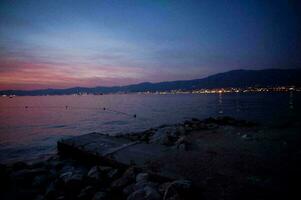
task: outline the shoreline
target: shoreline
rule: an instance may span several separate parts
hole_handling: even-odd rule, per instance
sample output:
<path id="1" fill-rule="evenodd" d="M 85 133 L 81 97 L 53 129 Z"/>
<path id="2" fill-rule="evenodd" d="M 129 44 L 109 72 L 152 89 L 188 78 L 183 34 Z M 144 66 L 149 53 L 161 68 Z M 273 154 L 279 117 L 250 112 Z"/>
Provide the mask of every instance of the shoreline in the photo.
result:
<path id="1" fill-rule="evenodd" d="M 167 157 L 149 163 L 142 169 L 132 165 L 126 169 L 122 169 L 109 166 L 105 166 L 74 160 L 61 155 L 53 155 L 47 160 L 29 164 L 23 162 L 19 162 L 9 165 L 1 165 L 1 179 L 6 186 L 1 191 L 5 199 L 47 199 L 170 199 L 174 198 L 193 199 L 191 195 L 197 195 L 205 199 L 240 199 L 247 196 L 247 199 L 256 198 L 267 199 L 279 197 L 286 197 L 291 189 L 286 187 L 291 183 L 292 174 L 298 169 L 300 150 L 299 145 L 300 137 L 297 133 L 300 128 L 300 124 L 288 127 L 266 130 L 256 124 L 243 120 L 239 120 L 229 117 L 222 117 L 218 118 L 209 118 L 202 120 L 195 119 L 187 120 L 182 123 L 171 125 L 165 125 L 149 129 L 142 132 L 114 136 L 151 144 L 159 144 L 168 147 L 173 153 Z M 152 176 L 150 170 L 162 172 L 168 174 L 177 174 L 180 179 L 165 180 Z M 280 169 L 273 169 L 277 165 Z M 278 178 L 273 175 L 279 174 Z"/>

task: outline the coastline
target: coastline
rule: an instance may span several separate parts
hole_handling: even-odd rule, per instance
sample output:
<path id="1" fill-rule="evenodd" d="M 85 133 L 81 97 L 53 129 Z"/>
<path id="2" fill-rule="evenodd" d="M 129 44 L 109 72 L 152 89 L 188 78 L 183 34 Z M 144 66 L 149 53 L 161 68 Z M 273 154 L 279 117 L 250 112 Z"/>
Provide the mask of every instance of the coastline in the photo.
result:
<path id="1" fill-rule="evenodd" d="M 41 161 L 29 164 L 19 162 L 6 166 L 1 164 L 1 179 L 6 187 L 2 188 L 1 192 L 5 197 L 1 199 L 44 199 L 170 199 L 174 198 L 187 199 L 194 199 L 191 195 L 198 195 L 205 199 L 255 199 L 273 199 L 288 197 L 294 189 L 293 180 L 297 179 L 301 153 L 299 145 L 300 137 L 297 133 L 300 128 L 300 124 L 294 124 L 287 127 L 280 127 L 273 129 L 266 129 L 259 125 L 247 121 L 226 117 L 221 118 L 208 118 L 203 120 L 191 119 L 179 124 L 162 126 L 141 132 L 114 136 L 151 144 L 158 144 L 163 145 L 171 149 L 172 153 L 166 157 L 147 164 L 142 168 L 135 166 L 131 166 L 126 169 L 121 169 L 110 166 L 95 165 L 95 163 L 87 163 L 71 159 L 61 155 L 54 155 L 45 161 Z M 167 176 L 176 175 L 177 179 L 165 180 L 152 176 L 151 171 L 159 171 Z"/>

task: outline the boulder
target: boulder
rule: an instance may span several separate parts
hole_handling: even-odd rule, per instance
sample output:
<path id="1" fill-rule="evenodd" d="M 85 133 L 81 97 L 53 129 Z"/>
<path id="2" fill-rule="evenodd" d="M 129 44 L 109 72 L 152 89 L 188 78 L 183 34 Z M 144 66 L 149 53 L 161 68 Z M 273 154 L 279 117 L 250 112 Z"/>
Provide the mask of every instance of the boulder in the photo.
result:
<path id="1" fill-rule="evenodd" d="M 179 145 L 178 144 L 177 148 L 182 151 L 187 151 L 187 149 L 188 149 L 186 144 L 184 143 L 183 143 Z"/>
<path id="2" fill-rule="evenodd" d="M 105 192 L 99 192 L 95 193 L 95 194 L 92 199 L 93 200 L 104 200 L 108 198 L 105 196 L 107 196 Z"/>
<path id="3" fill-rule="evenodd" d="M 175 145 L 186 144 L 190 143 L 187 137 L 186 136 L 182 136 L 180 137 L 179 137 L 177 141 L 176 140 Z"/>
<path id="4" fill-rule="evenodd" d="M 251 140 L 252 138 L 252 136 L 248 134 L 243 134 L 241 137 L 242 139 L 247 140 Z"/>
<path id="5" fill-rule="evenodd" d="M 13 169 L 11 170 L 18 171 L 16 170 L 21 170 L 29 168 L 29 166 L 24 162 L 15 162 L 17 163 L 12 164 L 11 168 Z"/>
<path id="6" fill-rule="evenodd" d="M 128 196 L 127 200 L 160 200 L 161 198 L 161 196 L 157 190 L 152 187 L 148 186 L 145 187 L 140 189 L 139 189 L 135 191 L 131 194 Z"/>
<path id="7" fill-rule="evenodd" d="M 46 186 L 49 180 L 47 175 L 39 175 L 41 176 L 37 176 L 33 179 L 32 186 L 35 188 L 42 188 Z"/>
<path id="8" fill-rule="evenodd" d="M 177 133 L 176 128 L 174 127 L 165 127 L 157 130 L 154 135 L 152 135 L 150 139 L 150 143 L 156 143 L 164 145 L 172 145 L 176 137 Z"/>
<path id="9" fill-rule="evenodd" d="M 29 187 L 27 186 L 32 185 L 32 182 L 33 180 L 36 176 L 45 174 L 48 172 L 44 169 L 22 169 L 24 170 L 19 170 L 11 174 L 11 179 L 15 181 L 19 186 L 24 186 Z"/>
<path id="10" fill-rule="evenodd" d="M 182 136 L 180 135 L 185 135 L 186 133 L 185 127 L 183 126 L 178 126 L 176 130 L 178 134 L 178 135 Z"/>
<path id="11" fill-rule="evenodd" d="M 80 200 L 82 200 L 91 199 L 96 191 L 96 188 L 92 186 L 88 186 L 82 189 L 77 197 Z"/>
<path id="12" fill-rule="evenodd" d="M 44 196 L 42 195 L 38 195 L 33 199 L 36 200 L 45 200 Z"/>
<path id="13" fill-rule="evenodd" d="M 81 171 L 75 171 L 73 172 L 67 172 L 60 175 L 60 180 L 63 182 L 64 186 L 66 189 L 75 190 L 79 189 L 83 183 L 83 180 L 84 176 Z"/>
<path id="14" fill-rule="evenodd" d="M 133 186 L 134 191 L 142 189 L 146 187 L 148 187 L 157 188 L 157 184 L 153 182 L 141 181 L 139 182 L 137 182 L 134 186 L 134 188 Z"/>
<path id="15" fill-rule="evenodd" d="M 117 188 L 124 188 L 126 186 L 131 184 L 135 182 L 136 178 L 136 174 L 140 173 L 138 168 L 133 166 L 134 167 L 129 167 L 120 178 L 114 181 L 111 186 Z"/>
<path id="16" fill-rule="evenodd" d="M 58 197 L 57 196 L 56 200 L 63 200 L 68 199 L 63 195 L 62 195 Z"/>
<path id="17" fill-rule="evenodd" d="M 95 181 L 99 181 L 101 177 L 101 172 L 98 166 L 93 166 L 89 171 L 87 175 L 87 178 L 91 179 Z"/>
<path id="18" fill-rule="evenodd" d="M 125 187 L 122 191 L 125 196 L 127 196 L 134 192 L 135 190 L 135 184 L 133 184 L 135 183 L 131 184 Z"/>
<path id="19" fill-rule="evenodd" d="M 117 178 L 119 174 L 119 170 L 117 169 L 112 169 L 107 173 L 107 177 L 111 180 Z"/>
<path id="20" fill-rule="evenodd" d="M 188 197 L 191 190 L 192 186 L 192 185 L 191 181 L 187 180 L 177 180 L 168 184 L 164 193 L 164 200 L 175 199 L 187 199 L 187 195 Z"/>
<path id="21" fill-rule="evenodd" d="M 56 199 L 54 198 L 58 196 L 58 192 L 56 188 L 54 183 L 52 183 L 54 182 L 50 183 L 46 189 L 45 196 L 46 199 Z"/>
<path id="22" fill-rule="evenodd" d="M 35 190 L 29 189 L 18 188 L 18 190 L 15 190 L 12 198 L 10 199 L 15 199 L 30 200 L 34 199 L 38 194 Z M 6 199 L 5 197 L 4 199 Z"/>
<path id="23" fill-rule="evenodd" d="M 136 178 L 136 182 L 144 182 L 148 181 L 149 177 L 149 174 L 147 173 L 140 173 L 138 174 L 137 174 Z"/>
<path id="24" fill-rule="evenodd" d="M 186 136 L 181 136 L 175 143 L 175 144 L 177 148 L 177 149 L 182 150 L 187 150 L 188 148 L 188 144 L 189 146 L 190 142 Z"/>

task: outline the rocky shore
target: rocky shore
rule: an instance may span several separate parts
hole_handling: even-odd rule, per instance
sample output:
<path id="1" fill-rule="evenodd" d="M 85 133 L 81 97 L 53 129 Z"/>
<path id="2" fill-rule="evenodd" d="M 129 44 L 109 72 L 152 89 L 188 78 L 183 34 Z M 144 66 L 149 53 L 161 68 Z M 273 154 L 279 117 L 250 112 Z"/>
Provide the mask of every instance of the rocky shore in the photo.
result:
<path id="1" fill-rule="evenodd" d="M 34 199 L 38 200 L 47 199 L 75 199 L 82 200 L 91 199 L 95 200 L 116 199 L 127 199 L 131 200 L 144 199 L 185 199 L 194 193 L 191 181 L 185 180 L 163 181 L 156 178 L 136 167 L 132 166 L 125 170 L 115 168 L 108 166 L 95 165 L 93 166 L 58 156 L 55 156 L 49 159 L 49 160 L 29 165 L 23 162 L 18 162 L 8 166 L 1 165 L 1 189 L 2 199 Z"/>
<path id="2" fill-rule="evenodd" d="M 179 149 L 186 150 L 190 148 L 191 143 L 189 138 L 192 132 L 196 131 L 215 130 L 222 126 L 226 126 L 241 127 L 245 128 L 252 127 L 256 126 L 256 123 L 244 120 L 240 120 L 230 117 L 219 117 L 215 118 L 207 118 L 203 120 L 200 120 L 196 118 L 192 118 L 191 120 L 187 120 L 182 123 L 169 125 L 163 125 L 159 127 L 150 129 L 143 132 L 123 134 L 115 136 L 120 137 L 127 138 L 133 141 L 140 141 L 145 142 L 150 144 L 154 144 L 154 143 L 172 147 Z M 250 137 L 250 135 L 243 135 L 242 137 L 246 138 Z"/>
<path id="3" fill-rule="evenodd" d="M 100 200 L 110 199 L 147 200 L 206 199 L 283 199 L 295 185 L 292 184 L 292 174 L 297 177 L 301 174 L 296 172 L 300 159 L 300 137 L 297 133 L 299 126 L 292 129 L 272 130 L 266 130 L 254 123 L 229 117 L 220 117 L 201 120 L 197 119 L 188 120 L 180 124 L 165 125 L 138 133 L 131 133 L 116 136 L 147 143 L 164 145 L 171 149 L 173 153 L 159 161 L 148 163 L 145 167 L 130 166 L 126 168 L 120 168 L 93 163 L 87 163 L 69 158 L 62 155 L 55 155 L 47 160 L 29 164 L 23 162 L 19 162 L 8 165 L 0 165 L 0 199 L 23 199 L 49 200 L 56 199 Z M 150 171 L 159 171 L 167 177 L 171 174 L 177 175 L 178 178 L 172 179 L 154 176 Z"/>

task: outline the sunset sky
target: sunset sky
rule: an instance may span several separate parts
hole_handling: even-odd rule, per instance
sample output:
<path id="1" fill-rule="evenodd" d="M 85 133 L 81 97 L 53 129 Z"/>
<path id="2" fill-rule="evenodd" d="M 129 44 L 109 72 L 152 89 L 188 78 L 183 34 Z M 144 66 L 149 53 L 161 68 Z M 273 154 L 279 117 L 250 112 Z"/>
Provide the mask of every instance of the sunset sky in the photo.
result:
<path id="1" fill-rule="evenodd" d="M 280 68 L 301 68 L 301 16 L 301 6 L 297 0 L 275 1 L 254 0 L 246 1 L 223 1 L 153 0 L 127 1 L 101 0 L 97 1 L 87 0 L 78 1 L 50 0 L 45 1 L 15 0 L 0 1 L 0 90 L 13 89 L 64 88 L 78 86 L 85 86 L 89 87 L 98 86 L 124 85 L 148 81 L 153 82 L 201 78 L 216 73 L 240 68 L 247 69 Z"/>

